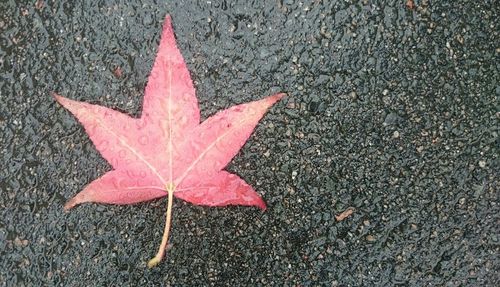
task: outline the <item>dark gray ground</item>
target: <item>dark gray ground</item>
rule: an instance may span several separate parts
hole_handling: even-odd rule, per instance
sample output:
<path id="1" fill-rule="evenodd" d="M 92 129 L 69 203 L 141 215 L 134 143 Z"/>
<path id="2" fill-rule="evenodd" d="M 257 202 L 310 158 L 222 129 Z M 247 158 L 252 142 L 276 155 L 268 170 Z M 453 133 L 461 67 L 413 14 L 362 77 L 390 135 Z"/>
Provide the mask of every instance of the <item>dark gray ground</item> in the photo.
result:
<path id="1" fill-rule="evenodd" d="M 500 286 L 498 179 L 499 64 L 498 1 L 439 1 L 415 0 L 415 10 L 407 9 L 404 1 L 260 1 L 268 4 L 228 4 L 213 0 L 179 4 L 138 1 L 43 1 L 15 4 L 4 0 L 0 6 L 0 165 L 0 286 L 156 286 L 160 285 L 275 286 Z M 72 98 L 100 104 L 137 115 L 141 109 L 143 90 L 157 50 L 164 14 L 171 13 L 178 42 L 195 81 L 203 118 L 231 105 L 257 99 L 280 90 L 290 95 L 270 111 L 228 169 L 242 176 L 262 194 L 269 207 L 266 212 L 244 207 L 214 208 L 198 207 L 176 200 L 170 248 L 166 262 L 149 271 L 144 264 L 156 253 L 164 223 L 164 199 L 133 206 L 84 205 L 64 214 L 63 203 L 110 168 L 94 148 L 79 123 L 48 95 L 51 90 Z M 338 223 L 334 216 L 349 207 L 355 208 L 353 215 Z M 117 66 L 124 72 L 120 79 L 112 73 Z"/>

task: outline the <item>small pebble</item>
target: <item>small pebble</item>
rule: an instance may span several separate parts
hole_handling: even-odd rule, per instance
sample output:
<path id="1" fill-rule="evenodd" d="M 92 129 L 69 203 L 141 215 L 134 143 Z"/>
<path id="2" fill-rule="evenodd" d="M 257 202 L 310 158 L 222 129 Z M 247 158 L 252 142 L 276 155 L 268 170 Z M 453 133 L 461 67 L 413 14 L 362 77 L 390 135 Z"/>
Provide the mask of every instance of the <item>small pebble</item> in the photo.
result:
<path id="1" fill-rule="evenodd" d="M 481 168 L 485 168 L 486 166 L 486 162 L 484 160 L 480 160 L 479 163 L 478 163 Z"/>

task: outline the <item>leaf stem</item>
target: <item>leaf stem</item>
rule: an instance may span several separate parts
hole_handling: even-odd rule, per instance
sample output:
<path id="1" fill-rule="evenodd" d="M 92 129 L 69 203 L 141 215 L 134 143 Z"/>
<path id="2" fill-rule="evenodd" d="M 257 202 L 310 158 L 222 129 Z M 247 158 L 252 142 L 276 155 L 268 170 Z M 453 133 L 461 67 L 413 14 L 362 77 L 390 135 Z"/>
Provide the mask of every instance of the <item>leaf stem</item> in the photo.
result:
<path id="1" fill-rule="evenodd" d="M 166 221 L 163 235 L 161 243 L 158 251 L 155 257 L 150 260 L 147 264 L 149 268 L 152 268 L 159 264 L 162 259 L 163 259 L 168 241 L 170 228 L 171 224 L 171 216 L 173 199 L 173 195 L 175 188 L 173 184 L 167 184 L 168 199 L 166 215 Z"/>

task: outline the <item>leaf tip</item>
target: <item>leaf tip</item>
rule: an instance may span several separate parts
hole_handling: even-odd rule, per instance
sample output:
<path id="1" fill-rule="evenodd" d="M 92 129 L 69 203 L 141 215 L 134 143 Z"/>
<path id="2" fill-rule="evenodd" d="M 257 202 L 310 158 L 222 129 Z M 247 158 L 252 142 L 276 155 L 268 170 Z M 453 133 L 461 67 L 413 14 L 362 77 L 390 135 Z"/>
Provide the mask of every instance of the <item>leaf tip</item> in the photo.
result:
<path id="1" fill-rule="evenodd" d="M 278 100 L 282 99 L 284 97 L 288 95 L 285 93 L 279 93 L 274 95 L 277 99 Z"/>
<path id="2" fill-rule="evenodd" d="M 280 93 L 273 95 L 269 97 L 268 98 L 270 102 L 271 105 L 275 103 L 280 100 L 288 94 L 285 93 Z"/>
<path id="3" fill-rule="evenodd" d="M 175 44 L 174 34 L 173 29 L 172 22 L 170 14 L 167 14 L 165 17 L 164 24 L 163 22 L 162 35 L 160 41 L 160 45 L 165 42 L 170 42 L 174 44 Z"/>
<path id="4" fill-rule="evenodd" d="M 73 198 L 66 202 L 63 208 L 64 208 L 64 211 L 67 212 L 75 206 L 79 204 L 79 201 L 78 203 L 75 197 L 73 197 Z"/>
<path id="5" fill-rule="evenodd" d="M 168 24 L 171 25 L 171 16 L 170 14 L 166 14 L 164 22 L 166 23 L 164 24 Z"/>
<path id="6" fill-rule="evenodd" d="M 262 210 L 262 211 L 266 211 L 267 207 L 266 204 L 263 199 L 259 197 L 259 199 L 255 204 L 255 206 Z"/>
<path id="7" fill-rule="evenodd" d="M 60 95 L 55 92 L 52 92 L 50 93 L 53 98 L 61 105 L 65 107 L 68 102 L 70 102 L 71 101 L 66 98 Z"/>
<path id="8" fill-rule="evenodd" d="M 50 94 L 57 102 L 60 102 L 60 100 L 62 97 L 60 95 L 53 91 L 51 91 Z"/>

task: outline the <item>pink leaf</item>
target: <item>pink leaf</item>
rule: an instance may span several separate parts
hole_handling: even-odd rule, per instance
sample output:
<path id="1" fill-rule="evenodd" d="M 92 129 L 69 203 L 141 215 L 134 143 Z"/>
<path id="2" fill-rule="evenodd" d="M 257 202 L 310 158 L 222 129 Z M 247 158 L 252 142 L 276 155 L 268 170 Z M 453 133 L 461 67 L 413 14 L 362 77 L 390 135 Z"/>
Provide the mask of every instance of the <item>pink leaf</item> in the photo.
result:
<path id="1" fill-rule="evenodd" d="M 213 206 L 238 205 L 255 206 L 265 210 L 266 204 L 253 188 L 236 175 L 223 170 L 248 139 L 259 121 L 270 107 L 285 95 L 278 94 L 260 100 L 238 105 L 217 113 L 200 124 L 198 104 L 189 72 L 181 54 L 176 45 L 170 17 L 166 16 L 158 52 L 146 87 L 142 114 L 140 118 L 135 118 L 108 108 L 68 99 L 53 93 L 56 100 L 73 114 L 83 126 L 97 149 L 114 169 L 89 184 L 65 205 L 66 211 L 81 203 L 91 202 L 115 204 L 131 204 L 161 197 L 168 196 L 167 220 L 164 234 L 160 248 L 156 257 L 150 261 L 149 266 L 155 265 L 162 259 L 168 236 L 173 195 L 194 204 Z"/>

